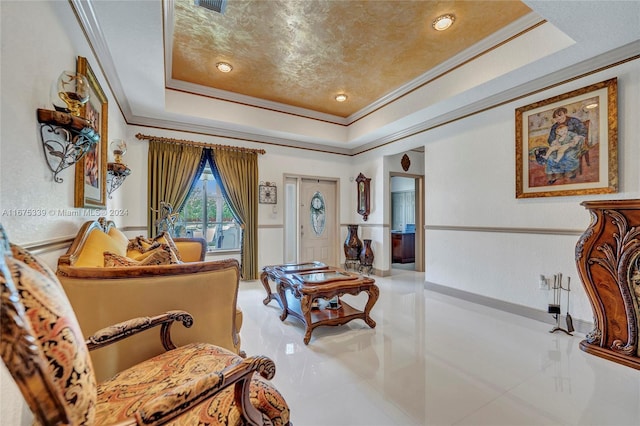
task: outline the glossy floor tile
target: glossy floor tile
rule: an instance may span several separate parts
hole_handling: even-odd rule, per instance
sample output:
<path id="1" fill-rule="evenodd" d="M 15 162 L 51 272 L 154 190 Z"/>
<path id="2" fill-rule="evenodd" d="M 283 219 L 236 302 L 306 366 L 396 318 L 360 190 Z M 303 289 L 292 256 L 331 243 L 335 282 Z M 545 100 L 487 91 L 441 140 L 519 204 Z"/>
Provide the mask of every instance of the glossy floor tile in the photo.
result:
<path id="1" fill-rule="evenodd" d="M 395 269 L 391 277 L 375 277 L 381 295 L 371 314 L 378 326 L 372 330 L 360 319 L 339 327 L 319 327 L 314 330 L 309 345 L 303 344 L 304 328 L 301 322 L 290 316 L 282 323 L 279 318 L 280 309 L 275 300 L 265 307 L 262 302 L 266 294 L 259 281 L 242 282 L 238 301 L 243 311 L 242 346 L 248 355 L 266 354 L 275 361 L 277 369 L 274 383 L 289 403 L 294 426 L 335 425 L 640 425 L 640 372 L 582 352 L 577 345 L 584 336 L 576 333 L 573 337 L 548 331 L 552 328 L 547 324 L 424 290 L 424 273 Z M 344 300 L 361 309 L 366 301 L 366 295 L 348 296 Z"/>

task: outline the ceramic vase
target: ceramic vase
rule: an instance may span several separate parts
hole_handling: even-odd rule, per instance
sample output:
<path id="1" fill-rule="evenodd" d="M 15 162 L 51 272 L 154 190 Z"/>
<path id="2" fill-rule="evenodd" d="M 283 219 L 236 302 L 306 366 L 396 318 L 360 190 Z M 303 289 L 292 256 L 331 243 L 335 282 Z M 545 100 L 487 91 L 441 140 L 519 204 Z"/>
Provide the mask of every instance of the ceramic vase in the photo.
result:
<path id="1" fill-rule="evenodd" d="M 361 266 L 372 266 L 374 261 L 374 254 L 371 245 L 372 239 L 363 239 L 363 245 L 359 257 Z"/>
<path id="2" fill-rule="evenodd" d="M 358 226 L 357 224 L 355 225 L 347 225 L 348 231 L 346 239 L 344 243 L 344 249 L 345 257 L 347 261 L 356 261 L 359 259 L 360 253 L 362 249 L 362 243 L 357 234 Z"/>

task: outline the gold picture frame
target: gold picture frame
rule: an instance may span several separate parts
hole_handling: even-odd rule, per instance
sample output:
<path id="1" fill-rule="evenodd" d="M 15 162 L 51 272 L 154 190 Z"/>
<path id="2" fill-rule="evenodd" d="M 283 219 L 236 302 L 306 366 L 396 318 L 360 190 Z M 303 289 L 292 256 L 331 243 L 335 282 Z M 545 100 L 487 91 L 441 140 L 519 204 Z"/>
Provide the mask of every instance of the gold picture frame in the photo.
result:
<path id="1" fill-rule="evenodd" d="M 516 125 L 516 198 L 525 198 L 613 193 L 618 192 L 617 123 L 617 79 L 613 78 L 516 109 L 515 119 Z"/>
<path id="2" fill-rule="evenodd" d="M 81 108 L 81 116 L 91 122 L 100 137 L 99 142 L 75 165 L 75 184 L 74 207 L 106 207 L 106 186 L 107 164 L 108 132 L 108 100 L 86 58 L 79 56 L 77 60 L 77 72 L 85 75 L 89 83 L 90 95 L 88 102 Z"/>

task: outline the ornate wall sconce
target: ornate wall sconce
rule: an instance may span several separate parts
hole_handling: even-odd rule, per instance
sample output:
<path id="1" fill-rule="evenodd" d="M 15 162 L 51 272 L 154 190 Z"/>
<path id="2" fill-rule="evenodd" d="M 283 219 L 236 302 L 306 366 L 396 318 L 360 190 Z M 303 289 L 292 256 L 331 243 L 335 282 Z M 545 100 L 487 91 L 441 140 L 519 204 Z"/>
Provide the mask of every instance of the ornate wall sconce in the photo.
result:
<path id="1" fill-rule="evenodd" d="M 100 140 L 100 136 L 89 121 L 79 116 L 81 107 L 89 100 L 89 85 L 85 76 L 73 71 L 63 71 L 57 81 L 55 89 L 58 95 L 65 103 L 67 108 L 55 106 L 56 110 L 37 109 L 37 118 L 40 125 L 41 140 L 48 166 L 53 173 L 54 182 L 60 183 L 64 180 L 57 175 L 63 170 L 75 164 Z"/>
<path id="2" fill-rule="evenodd" d="M 81 159 L 93 146 L 99 142 L 100 137 L 88 121 L 83 118 L 73 116 L 69 113 L 42 109 L 37 110 L 41 139 L 48 166 L 53 173 L 54 181 L 58 183 L 64 182 L 62 178 L 58 177 L 59 173 L 66 168 L 73 165 Z"/>
<path id="3" fill-rule="evenodd" d="M 114 155 L 114 162 L 108 162 L 107 167 L 106 188 L 109 199 L 112 199 L 112 193 L 119 188 L 128 176 L 130 175 L 131 171 L 122 161 L 122 157 L 126 152 L 127 146 L 124 140 L 117 139 L 111 142 L 110 147 Z"/>

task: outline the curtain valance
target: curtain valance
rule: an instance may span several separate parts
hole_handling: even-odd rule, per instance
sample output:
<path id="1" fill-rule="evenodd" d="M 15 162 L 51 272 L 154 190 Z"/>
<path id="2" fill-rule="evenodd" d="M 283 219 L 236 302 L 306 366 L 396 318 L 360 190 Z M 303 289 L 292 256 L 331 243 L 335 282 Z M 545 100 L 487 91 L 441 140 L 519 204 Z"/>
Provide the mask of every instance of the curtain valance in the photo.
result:
<path id="1" fill-rule="evenodd" d="M 264 154 L 267 152 L 262 149 L 256 149 L 233 146 L 229 145 L 215 144 L 208 144 L 203 142 L 199 142 L 181 139 L 170 138 L 146 135 L 139 133 L 136 134 L 136 138 L 142 140 L 156 141 L 160 142 L 176 144 L 193 146 L 205 148 L 214 148 L 220 150 L 234 151 L 243 152 L 254 152 L 258 154 Z"/>

